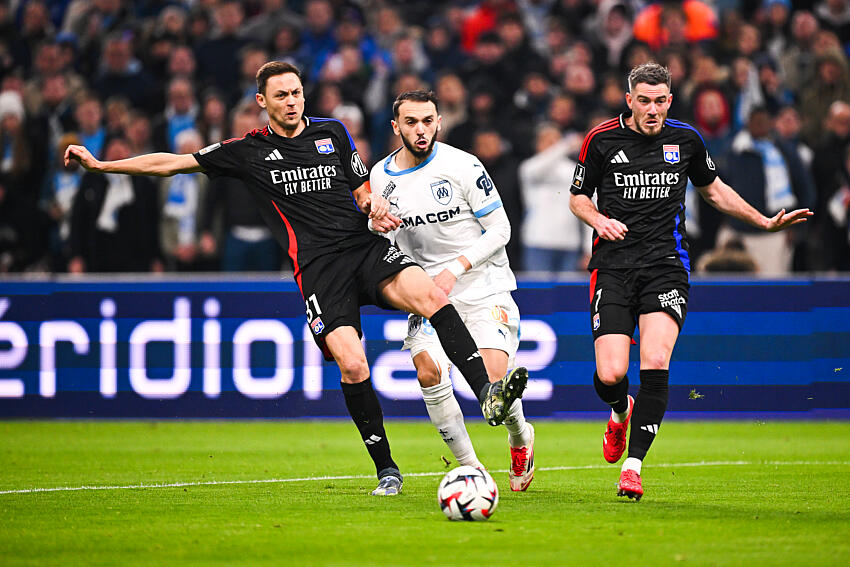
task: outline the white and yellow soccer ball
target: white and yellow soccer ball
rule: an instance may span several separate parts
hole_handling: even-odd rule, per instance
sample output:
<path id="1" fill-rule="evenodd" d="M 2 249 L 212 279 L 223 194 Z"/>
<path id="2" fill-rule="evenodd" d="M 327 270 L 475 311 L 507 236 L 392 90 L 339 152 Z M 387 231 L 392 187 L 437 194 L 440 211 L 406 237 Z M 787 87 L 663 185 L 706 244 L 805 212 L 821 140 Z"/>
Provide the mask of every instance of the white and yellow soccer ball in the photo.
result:
<path id="1" fill-rule="evenodd" d="M 460 466 L 448 472 L 439 484 L 438 493 L 438 502 L 443 513 L 451 520 L 459 520 L 472 521 L 487 520 L 496 510 L 498 503 L 498 489 L 496 483 L 487 471 L 470 466 Z"/>

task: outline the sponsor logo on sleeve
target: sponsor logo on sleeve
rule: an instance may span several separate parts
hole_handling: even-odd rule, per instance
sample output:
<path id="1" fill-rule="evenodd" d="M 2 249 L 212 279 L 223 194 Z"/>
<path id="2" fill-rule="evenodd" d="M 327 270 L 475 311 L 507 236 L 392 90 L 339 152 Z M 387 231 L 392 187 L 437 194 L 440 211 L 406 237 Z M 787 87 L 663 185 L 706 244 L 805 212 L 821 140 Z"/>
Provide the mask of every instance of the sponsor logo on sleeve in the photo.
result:
<path id="1" fill-rule="evenodd" d="M 204 155 L 217 149 L 221 147 L 221 143 L 217 141 L 217 143 L 212 144 L 201 149 L 199 152 L 200 155 Z"/>
<path id="2" fill-rule="evenodd" d="M 351 157 L 351 165 L 354 172 L 359 176 L 363 177 L 368 175 L 368 170 L 362 160 L 357 151 L 355 151 Z"/>
<path id="3" fill-rule="evenodd" d="M 585 176 L 585 166 L 581 164 L 577 164 L 574 174 L 573 183 L 572 181 L 573 186 L 579 189 L 583 187 Z"/>

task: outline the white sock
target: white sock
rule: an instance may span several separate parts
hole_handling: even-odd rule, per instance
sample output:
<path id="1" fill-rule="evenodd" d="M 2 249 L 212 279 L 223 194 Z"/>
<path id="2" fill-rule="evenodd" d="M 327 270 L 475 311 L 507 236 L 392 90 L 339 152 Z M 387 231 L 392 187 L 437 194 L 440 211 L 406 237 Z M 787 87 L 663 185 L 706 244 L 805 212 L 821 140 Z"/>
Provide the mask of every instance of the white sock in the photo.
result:
<path id="1" fill-rule="evenodd" d="M 629 410 L 628 397 L 627 399 L 627 408 L 626 412 L 622 413 L 616 413 L 612 408 L 611 417 L 614 423 L 620 424 L 624 423 L 627 418 L 629 414 Z"/>
<path id="2" fill-rule="evenodd" d="M 531 433 L 524 416 L 521 400 L 517 398 L 512 405 L 504 424 L 509 434 L 509 442 L 512 448 L 527 445 L 531 442 Z"/>
<path id="3" fill-rule="evenodd" d="M 629 457 L 623 463 L 621 471 L 630 470 L 634 470 L 639 476 L 641 472 L 642 461 L 640 459 Z"/>
<path id="4" fill-rule="evenodd" d="M 454 395 L 451 381 L 431 387 L 421 388 L 426 406 L 430 419 L 452 452 L 459 465 L 467 465 L 484 468 L 477 458 L 471 440 L 465 427 L 462 411 Z"/>

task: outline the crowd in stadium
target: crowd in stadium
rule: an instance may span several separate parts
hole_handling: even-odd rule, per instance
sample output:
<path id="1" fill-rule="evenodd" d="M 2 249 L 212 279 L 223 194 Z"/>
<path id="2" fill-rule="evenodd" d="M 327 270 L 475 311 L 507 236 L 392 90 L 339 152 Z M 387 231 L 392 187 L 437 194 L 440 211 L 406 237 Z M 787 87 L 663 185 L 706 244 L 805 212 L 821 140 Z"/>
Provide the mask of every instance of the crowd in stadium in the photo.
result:
<path id="1" fill-rule="evenodd" d="M 810 222 L 785 232 L 764 235 L 722 217 L 692 190 L 687 221 L 693 264 L 698 271 L 751 271 L 768 275 L 850 270 L 850 73 L 846 54 L 850 43 L 850 0 L 791 1 L 787 0 L 692 0 L 645 3 L 638 0 L 508 0 L 400 2 L 325 0 L 0 0 L 0 272 L 70 273 L 172 271 L 254 271 L 282 269 L 282 254 L 239 180 L 192 174 L 163 179 L 90 173 L 61 166 L 68 144 L 83 144 L 101 159 L 117 159 L 155 151 L 189 153 L 266 124 L 255 99 L 255 73 L 266 60 L 287 60 L 304 71 L 308 115 L 336 118 L 346 125 L 368 167 L 399 145 L 390 125 L 392 100 L 402 91 L 426 88 L 438 93 L 442 118 L 441 141 L 476 154 L 488 169 L 509 214 L 513 232 L 508 251 L 514 270 L 576 272 L 586 266 L 590 234 L 569 210 L 569 186 L 584 134 L 591 126 L 625 111 L 625 76 L 634 65 L 654 59 L 669 67 L 673 78 L 673 102 L 669 116 L 693 124 L 700 131 L 722 178 L 764 214 L 807 206 L 816 212 Z"/>

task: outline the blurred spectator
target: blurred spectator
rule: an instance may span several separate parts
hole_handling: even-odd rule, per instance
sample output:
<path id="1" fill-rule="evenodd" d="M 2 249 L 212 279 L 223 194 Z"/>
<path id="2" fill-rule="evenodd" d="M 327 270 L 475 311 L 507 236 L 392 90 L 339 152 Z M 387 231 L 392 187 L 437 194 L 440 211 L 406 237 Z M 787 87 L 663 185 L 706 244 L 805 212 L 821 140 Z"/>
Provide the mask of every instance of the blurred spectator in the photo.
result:
<path id="1" fill-rule="evenodd" d="M 794 14 L 791 27 L 792 43 L 785 51 L 780 58 L 782 73 L 791 91 L 797 92 L 815 76 L 815 65 L 814 42 L 819 29 L 819 24 L 813 15 L 806 11 L 799 11 Z"/>
<path id="2" fill-rule="evenodd" d="M 601 96 L 602 110 L 611 116 L 615 116 L 628 111 L 628 107 L 625 102 L 626 85 L 623 84 L 623 79 L 621 75 L 608 74 L 604 76 L 601 88 Z"/>
<path id="3" fill-rule="evenodd" d="M 238 87 L 238 96 L 235 100 L 233 106 L 238 104 L 243 101 L 254 102 L 257 91 L 256 80 L 256 74 L 262 65 L 269 60 L 269 55 L 267 51 L 258 44 L 248 44 L 239 52 L 240 64 L 240 73 Z"/>
<path id="4" fill-rule="evenodd" d="M 481 35 L 476 44 L 471 58 L 466 63 L 462 71 L 462 77 L 468 88 L 472 89 L 486 84 L 496 98 L 496 103 L 500 105 L 510 101 L 518 79 L 510 76 L 510 71 L 505 62 L 505 48 L 498 34 L 490 31 Z"/>
<path id="5" fill-rule="evenodd" d="M 335 50 L 337 45 L 334 33 L 334 15 L 333 8 L 329 0 L 307 0 L 304 6 L 305 20 L 305 27 L 302 31 L 300 57 L 306 68 L 302 70 L 305 76 L 313 80 L 317 78 L 320 71 L 320 64 L 327 56 Z"/>
<path id="6" fill-rule="evenodd" d="M 560 92 L 553 97 L 547 112 L 547 120 L 557 126 L 560 131 L 566 135 L 573 133 L 583 133 L 583 129 L 579 125 L 576 114 L 576 106 L 573 96 Z M 620 94 L 624 97 L 625 90 Z M 588 124 L 587 128 L 592 127 Z"/>
<path id="7" fill-rule="evenodd" d="M 338 120 L 343 123 L 352 138 L 358 138 L 363 136 L 364 126 L 364 122 L 363 113 L 357 105 L 344 103 L 336 107 L 331 114 L 330 117 Z"/>
<path id="8" fill-rule="evenodd" d="M 816 64 L 816 73 L 809 85 L 802 89 L 800 99 L 801 111 L 804 117 L 803 140 L 818 146 L 821 139 L 821 127 L 832 103 L 836 101 L 850 102 L 850 77 L 845 56 L 841 52 L 830 51 L 818 56 Z"/>
<path id="9" fill-rule="evenodd" d="M 735 136 L 728 159 L 727 182 L 736 189 L 746 201 L 769 216 L 775 215 L 781 209 L 814 208 L 814 189 L 812 180 L 796 152 L 782 141 L 772 138 L 772 117 L 765 107 L 755 107 L 751 113 L 746 128 Z M 793 244 L 790 240 L 795 233 L 791 231 L 772 233 L 764 233 L 736 219 L 732 219 L 718 233 L 718 245 L 722 247 L 728 239 L 737 238 L 743 242 L 748 252 L 758 259 L 760 272 L 769 276 L 784 276 L 790 272 L 792 265 Z"/>
<path id="10" fill-rule="evenodd" d="M 506 66 L 513 73 L 523 76 L 530 71 L 543 72 L 546 67 L 546 62 L 531 46 L 522 19 L 518 13 L 508 12 L 500 16 L 496 30 L 505 49 L 505 54 L 504 58 Z"/>
<path id="11" fill-rule="evenodd" d="M 129 121 L 129 113 L 131 109 L 130 103 L 126 98 L 119 96 L 114 96 L 107 99 L 104 105 L 105 125 L 107 132 L 107 136 L 122 135 Z"/>
<path id="12" fill-rule="evenodd" d="M 594 46 L 599 55 L 599 62 L 607 69 L 620 69 L 625 49 L 633 39 L 631 13 L 627 3 L 622 0 L 603 0 L 599 5 L 594 24 Z"/>
<path id="13" fill-rule="evenodd" d="M 439 103 L 441 119 L 441 129 L 437 134 L 438 139 L 444 141 L 455 126 L 464 122 L 467 118 L 466 88 L 458 75 L 454 73 L 449 72 L 440 76 L 436 82 L 436 93 Z"/>
<path id="14" fill-rule="evenodd" d="M 147 154 L 155 151 L 153 146 L 151 121 L 147 114 L 133 110 L 128 115 L 126 124 L 123 135 L 127 142 L 130 149 L 131 156 Z"/>
<path id="15" fill-rule="evenodd" d="M 448 144 L 472 153 L 473 134 L 478 130 L 488 128 L 497 128 L 506 124 L 499 120 L 499 108 L 497 108 L 497 96 L 493 90 L 484 86 L 472 92 L 469 97 L 468 117 L 466 121 L 455 126 L 446 138 Z"/>
<path id="16" fill-rule="evenodd" d="M 523 254 L 523 269 L 531 271 L 558 272 L 570 272 L 578 269 L 582 248 L 582 223 L 569 211 L 569 181 L 577 163 L 570 155 L 578 150 L 581 140 L 579 136 L 562 137 L 559 129 L 554 124 L 544 123 L 537 128 L 536 143 L 537 153 L 520 164 L 519 173 L 522 199 L 524 204 L 524 218 L 521 225 L 521 239 Z"/>
<path id="17" fill-rule="evenodd" d="M 757 70 L 753 62 L 745 57 L 736 57 L 732 63 L 730 76 L 726 85 L 727 91 L 731 93 L 732 113 L 732 124 L 734 131 L 738 131 L 744 127 L 753 109 L 764 105 L 764 97 L 759 83 Z"/>
<path id="18" fill-rule="evenodd" d="M 473 139 L 472 153 L 477 156 L 486 169 L 498 191 L 511 225 L 511 236 L 506 248 L 509 260 L 512 266 L 518 269 L 522 266 L 520 234 L 519 230 L 523 217 L 523 205 L 520 193 L 520 188 L 518 174 L 518 164 L 512 153 L 508 144 L 495 129 L 483 129 L 476 132 Z"/>
<path id="19" fill-rule="evenodd" d="M 847 44 L 850 40 L 850 3 L 846 0 L 821 0 L 817 5 L 815 9 L 815 14 L 823 27 L 835 33 L 839 38 L 842 44 Z"/>
<path id="20" fill-rule="evenodd" d="M 184 130 L 195 129 L 198 117 L 199 108 L 194 89 L 190 81 L 184 78 L 176 78 L 169 83 L 167 93 L 167 103 L 164 113 L 156 121 L 153 126 L 153 132 L 154 144 L 158 151 L 176 153 L 176 139 L 178 134 Z"/>
<path id="21" fill-rule="evenodd" d="M 49 264 L 52 271 L 65 272 L 70 256 L 69 244 L 71 211 L 84 171 L 80 167 L 64 168 L 64 153 L 67 147 L 72 144 L 79 145 L 80 141 L 76 134 L 69 133 L 60 138 L 54 148 L 53 155 L 45 179 L 41 197 L 42 201 L 41 206 L 51 220 L 51 225 L 49 239 Z"/>
<path id="22" fill-rule="evenodd" d="M 696 271 L 704 273 L 706 272 L 725 273 L 738 272 L 753 273 L 758 271 L 758 266 L 752 255 L 747 251 L 744 245 L 740 240 L 734 239 L 730 239 L 721 246 L 707 253 L 701 257 L 697 263 Z"/>
<path id="23" fill-rule="evenodd" d="M 824 224 L 828 223 L 827 233 L 824 237 L 829 238 L 830 255 L 824 265 L 818 267 L 830 271 L 850 271 L 850 180 L 846 172 L 850 171 L 850 148 L 846 148 L 843 166 L 841 170 L 835 173 L 833 184 L 829 191 L 831 195 L 826 209 L 828 218 Z"/>
<path id="24" fill-rule="evenodd" d="M 32 86 L 40 90 L 39 104 L 33 112 L 33 122 L 38 130 L 46 134 L 49 147 L 55 147 L 60 137 L 67 132 L 74 130 L 75 126 L 73 105 L 67 77 L 63 74 L 58 73 L 45 77 Z M 32 91 L 28 89 L 26 95 L 28 99 Z"/>
<path id="25" fill-rule="evenodd" d="M 513 9 L 511 0 L 483 0 L 475 5 L 464 20 L 461 34 L 461 45 L 468 54 L 475 51 L 484 34 L 495 30 L 500 16 L 508 13 Z"/>
<path id="26" fill-rule="evenodd" d="M 764 13 L 761 31 L 766 50 L 774 60 L 778 60 L 790 45 L 790 16 L 792 7 L 790 0 L 763 0 L 762 5 Z"/>
<path id="27" fill-rule="evenodd" d="M 304 22 L 302 17 L 288 8 L 286 0 L 261 0 L 262 7 L 259 13 L 247 20 L 240 30 L 240 35 L 252 41 L 269 44 L 282 26 L 291 26 L 297 29 L 303 27 Z"/>
<path id="28" fill-rule="evenodd" d="M 171 78 L 182 78 L 194 81 L 196 76 L 197 64 L 194 52 L 188 45 L 177 45 L 171 50 L 167 68 L 167 75 Z"/>
<path id="29" fill-rule="evenodd" d="M 544 119 L 552 100 L 555 89 L 544 73 L 532 69 L 524 74 L 521 88 L 515 92 L 513 97 L 514 105 L 519 111 L 521 119 L 534 123 L 537 123 Z"/>
<path id="30" fill-rule="evenodd" d="M 688 44 L 712 40 L 718 36 L 717 23 L 717 18 L 710 6 L 698 0 L 685 0 L 681 2 L 666 0 L 665 1 L 651 4 L 645 8 L 636 16 L 633 30 L 635 38 L 650 45 L 655 50 L 670 46 L 682 47 Z"/>
<path id="31" fill-rule="evenodd" d="M 772 114 L 778 113 L 779 109 L 794 102 L 794 97 L 792 92 L 786 87 L 781 78 L 778 71 L 778 66 L 771 56 L 765 54 L 756 58 L 755 62 L 759 78 L 759 82 L 764 98 L 764 104 Z"/>
<path id="32" fill-rule="evenodd" d="M 95 157 L 102 158 L 107 136 L 106 128 L 103 123 L 103 108 L 99 98 L 91 93 L 83 93 L 79 99 L 74 114 L 77 125 L 77 133 L 82 144 L 86 146 Z"/>
<path id="33" fill-rule="evenodd" d="M 29 76 L 39 44 L 47 41 L 54 35 L 55 30 L 49 16 L 49 12 L 46 3 L 40 0 L 29 0 L 22 4 L 18 45 L 17 52 L 18 60 L 25 74 Z"/>
<path id="34" fill-rule="evenodd" d="M 816 147 L 812 168 L 818 192 L 814 211 L 822 211 L 812 218 L 812 244 L 809 250 L 813 270 L 826 271 L 836 270 L 846 264 L 848 257 L 842 227 L 834 221 L 835 215 L 829 213 L 830 208 L 835 208 L 834 199 L 840 187 L 844 186 L 848 176 L 845 158 L 850 147 L 850 104 L 842 101 L 836 101 L 830 105 L 827 116 L 823 124 L 824 135 L 821 142 Z"/>
<path id="35" fill-rule="evenodd" d="M 388 52 L 391 51 L 396 40 L 401 35 L 407 32 L 397 7 L 387 4 L 383 4 L 379 8 L 375 17 L 375 21 L 374 25 L 376 32 L 375 36 L 377 41 L 381 48 Z"/>
<path id="36" fill-rule="evenodd" d="M 259 210 L 248 196 L 243 180 L 227 177 L 217 177 L 209 180 L 201 218 L 200 252 L 208 257 L 221 253 L 220 269 L 227 272 L 248 271 L 278 271 L 281 267 L 280 248 L 260 215 Z M 235 109 L 231 122 L 231 137 L 241 137 L 247 132 L 263 126 L 253 108 L 242 107 Z"/>
<path id="37" fill-rule="evenodd" d="M 240 94 L 239 90 L 240 66 L 239 56 L 241 49 L 249 42 L 245 38 L 239 37 L 238 33 L 244 17 L 242 4 L 234 0 L 225 0 L 214 7 L 215 30 L 210 39 L 201 42 L 195 49 L 195 54 L 198 65 L 198 76 L 209 82 L 204 86 L 213 86 L 220 90 L 231 101 L 237 101 Z"/>
<path id="38" fill-rule="evenodd" d="M 202 96 L 200 115 L 196 123 L 196 128 L 202 136 L 205 146 L 227 138 L 229 130 L 226 102 L 221 94 L 217 91 L 213 89 L 209 89 Z"/>
<path id="39" fill-rule="evenodd" d="M 161 232 L 160 236 L 167 270 L 192 271 L 198 252 L 198 238 L 199 204 L 205 197 L 204 193 L 207 183 L 207 177 L 201 173 L 191 173 L 164 178 L 160 184 L 163 201 Z M 175 152 L 179 154 L 190 154 L 199 151 L 205 145 L 201 136 L 195 129 L 186 129 L 177 134 L 175 141 Z"/>
<path id="40" fill-rule="evenodd" d="M 576 108 L 576 114 L 575 119 L 580 128 L 586 125 L 586 120 L 599 106 L 599 99 L 596 88 L 596 79 L 590 66 L 577 64 L 569 66 L 563 82 L 564 91 L 572 97 Z"/>
<path id="41" fill-rule="evenodd" d="M 72 273 L 101 272 L 133 272 L 162 271 L 162 264 L 159 243 L 160 209 L 155 183 L 148 177 L 86 172 L 82 178 L 73 203 L 70 232 L 70 245 L 71 257 L 67 270 Z M 123 138 L 113 138 L 106 147 L 104 159 L 115 160 L 130 157 L 130 148 Z"/>
<path id="42" fill-rule="evenodd" d="M 438 73 L 447 69 L 453 71 L 462 67 L 465 61 L 465 56 L 461 50 L 459 37 L 453 33 L 443 18 L 435 18 L 429 23 L 424 40 L 424 49 L 434 72 Z"/>
<path id="43" fill-rule="evenodd" d="M 105 39 L 102 54 L 102 68 L 92 84 L 98 95 L 104 99 L 113 96 L 122 96 L 128 99 L 135 107 L 151 110 L 156 110 L 160 104 L 153 95 L 155 84 L 153 78 L 142 66 L 141 62 L 134 58 L 132 50 L 132 39 L 128 34 L 117 32 L 111 34 Z"/>

